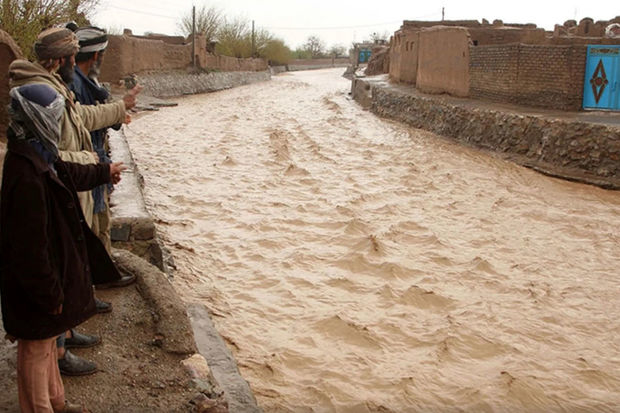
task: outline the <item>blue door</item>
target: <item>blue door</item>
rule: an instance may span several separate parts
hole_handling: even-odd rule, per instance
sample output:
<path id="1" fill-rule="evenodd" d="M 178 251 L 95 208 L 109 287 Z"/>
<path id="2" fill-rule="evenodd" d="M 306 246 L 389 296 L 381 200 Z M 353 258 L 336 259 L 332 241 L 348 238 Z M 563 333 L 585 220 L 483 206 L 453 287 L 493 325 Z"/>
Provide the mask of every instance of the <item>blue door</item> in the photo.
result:
<path id="1" fill-rule="evenodd" d="M 358 61 L 360 63 L 365 63 L 369 61 L 370 60 L 371 52 L 370 50 L 362 49 L 361 51 L 360 49 Z"/>
<path id="2" fill-rule="evenodd" d="M 597 45 L 588 47 L 584 88 L 583 109 L 597 109 L 620 110 L 620 46 L 616 45 Z"/>

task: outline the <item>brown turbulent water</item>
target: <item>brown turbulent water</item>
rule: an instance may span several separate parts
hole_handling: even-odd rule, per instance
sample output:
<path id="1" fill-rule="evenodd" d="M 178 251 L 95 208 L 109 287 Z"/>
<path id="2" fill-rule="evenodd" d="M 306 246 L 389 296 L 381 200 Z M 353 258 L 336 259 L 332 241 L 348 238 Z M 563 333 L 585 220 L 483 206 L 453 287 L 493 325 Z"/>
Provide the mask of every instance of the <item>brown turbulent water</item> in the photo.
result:
<path id="1" fill-rule="evenodd" d="M 134 156 L 145 178 L 147 202 L 164 242 L 172 251 L 177 267 L 174 284 L 185 300 L 207 304 L 264 411 L 324 412 L 525 411 L 620 411 L 620 298 L 619 289 L 620 193 L 549 178 L 481 152 L 464 148 L 437 136 L 381 119 L 362 109 L 346 95 L 350 85 L 337 69 L 280 75 L 267 82 L 216 93 L 179 99 L 180 105 L 134 121 L 127 134 Z"/>

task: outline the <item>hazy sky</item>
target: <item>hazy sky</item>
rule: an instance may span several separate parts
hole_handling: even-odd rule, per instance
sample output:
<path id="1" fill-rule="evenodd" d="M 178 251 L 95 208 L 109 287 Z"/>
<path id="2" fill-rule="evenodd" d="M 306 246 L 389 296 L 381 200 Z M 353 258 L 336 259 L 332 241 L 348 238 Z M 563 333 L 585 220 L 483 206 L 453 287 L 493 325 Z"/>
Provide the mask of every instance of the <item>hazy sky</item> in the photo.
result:
<path id="1" fill-rule="evenodd" d="M 519 0 L 515 1 L 499 0 L 456 0 L 434 1 L 396 0 L 359 1 L 347 0 L 226 0 L 206 1 L 194 0 L 102 0 L 91 19 L 96 25 L 117 31 L 128 28 L 135 34 L 142 34 L 146 31 L 173 35 L 180 34 L 177 24 L 183 15 L 191 12 L 192 5 L 199 7 L 203 4 L 217 6 L 227 17 L 241 17 L 255 22 L 257 28 L 265 28 L 282 39 L 292 48 L 302 45 L 309 35 L 317 35 L 329 46 L 337 44 L 348 46 L 353 42 L 368 39 L 373 32 L 382 33 L 387 32 L 392 33 L 399 28 L 403 20 L 441 20 L 441 8 L 445 6 L 445 19 L 450 20 L 464 19 L 487 20 L 501 19 L 506 23 L 533 23 L 550 31 L 556 23 L 562 23 L 566 20 L 590 17 L 595 20 L 608 20 L 620 14 L 620 2 L 616 0 L 579 1 L 571 0 Z"/>

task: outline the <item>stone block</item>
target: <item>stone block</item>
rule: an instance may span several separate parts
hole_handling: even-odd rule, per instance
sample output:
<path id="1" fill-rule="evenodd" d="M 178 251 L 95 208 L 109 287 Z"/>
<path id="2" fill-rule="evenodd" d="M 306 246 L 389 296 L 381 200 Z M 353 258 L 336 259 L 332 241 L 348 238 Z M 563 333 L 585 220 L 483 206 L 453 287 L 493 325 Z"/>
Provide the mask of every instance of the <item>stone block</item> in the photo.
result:
<path id="1" fill-rule="evenodd" d="M 131 234 L 131 224 L 128 222 L 122 222 L 120 223 L 113 223 L 110 232 L 111 239 L 114 243 L 114 241 L 120 241 L 125 242 L 129 241 Z"/>
<path id="2" fill-rule="evenodd" d="M 188 372 L 190 376 L 194 379 L 201 379 L 203 380 L 208 378 L 212 375 L 210 369 L 206 360 L 201 354 L 195 354 L 190 357 L 180 362 L 183 366 Z"/>
<path id="3" fill-rule="evenodd" d="M 140 219 L 135 222 L 133 226 L 131 236 L 132 234 L 133 239 L 138 240 L 150 240 L 154 238 L 155 234 L 155 227 L 153 222 L 149 219 Z"/>

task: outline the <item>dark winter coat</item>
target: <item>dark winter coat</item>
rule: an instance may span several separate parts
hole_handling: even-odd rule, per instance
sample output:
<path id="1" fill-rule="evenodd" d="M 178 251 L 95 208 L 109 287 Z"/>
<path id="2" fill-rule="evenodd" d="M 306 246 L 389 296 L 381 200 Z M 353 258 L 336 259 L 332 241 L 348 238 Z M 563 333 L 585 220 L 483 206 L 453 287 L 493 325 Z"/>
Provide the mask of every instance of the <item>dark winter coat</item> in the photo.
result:
<path id="1" fill-rule="evenodd" d="M 104 247 L 85 222 L 76 191 L 84 191 L 110 181 L 109 164 L 87 165 L 58 161 L 54 164 L 57 176 L 40 155 L 26 141 L 9 141 L 3 172 L 0 205 L 0 289 L 3 321 L 6 332 L 19 339 L 42 339 L 55 336 L 83 322 L 95 313 L 92 284 L 112 281 L 120 277 Z M 62 304 L 62 313 L 58 315 L 51 314 Z"/>

